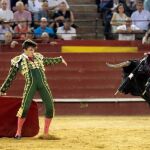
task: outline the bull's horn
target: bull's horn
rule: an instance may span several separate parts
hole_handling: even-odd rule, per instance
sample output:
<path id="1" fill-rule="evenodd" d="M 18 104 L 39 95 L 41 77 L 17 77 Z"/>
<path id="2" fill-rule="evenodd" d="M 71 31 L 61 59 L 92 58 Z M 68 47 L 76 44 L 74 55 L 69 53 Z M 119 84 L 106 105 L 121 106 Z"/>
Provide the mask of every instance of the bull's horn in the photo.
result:
<path id="1" fill-rule="evenodd" d="M 117 95 L 119 93 L 118 89 L 114 95 Z"/>
<path id="2" fill-rule="evenodd" d="M 126 61 L 118 64 L 114 64 L 106 63 L 107 66 L 113 68 L 120 68 L 129 66 L 131 62 L 130 61 Z"/>

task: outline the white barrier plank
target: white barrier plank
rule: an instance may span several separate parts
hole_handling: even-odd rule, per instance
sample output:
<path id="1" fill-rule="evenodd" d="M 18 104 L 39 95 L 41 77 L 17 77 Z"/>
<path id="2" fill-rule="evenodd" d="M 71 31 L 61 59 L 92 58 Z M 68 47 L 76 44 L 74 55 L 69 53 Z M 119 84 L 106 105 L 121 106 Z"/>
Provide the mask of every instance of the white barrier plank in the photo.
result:
<path id="1" fill-rule="evenodd" d="M 86 98 L 88 99 L 85 98 L 83 99 L 54 99 L 54 102 L 140 102 L 145 100 L 141 98 L 91 98 L 93 99 Z M 34 99 L 34 101 L 38 102 L 42 102 L 42 100 L 40 99 Z"/>

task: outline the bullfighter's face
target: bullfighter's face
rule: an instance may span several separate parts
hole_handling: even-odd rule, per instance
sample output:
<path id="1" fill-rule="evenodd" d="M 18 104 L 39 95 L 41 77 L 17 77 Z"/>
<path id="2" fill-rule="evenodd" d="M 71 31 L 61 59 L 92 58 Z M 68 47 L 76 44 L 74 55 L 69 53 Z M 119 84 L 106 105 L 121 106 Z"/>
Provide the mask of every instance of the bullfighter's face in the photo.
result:
<path id="1" fill-rule="evenodd" d="M 29 57 L 33 57 L 34 55 L 35 49 L 37 48 L 33 47 L 29 46 L 31 47 L 28 47 L 28 48 L 24 50 L 25 54 Z"/>

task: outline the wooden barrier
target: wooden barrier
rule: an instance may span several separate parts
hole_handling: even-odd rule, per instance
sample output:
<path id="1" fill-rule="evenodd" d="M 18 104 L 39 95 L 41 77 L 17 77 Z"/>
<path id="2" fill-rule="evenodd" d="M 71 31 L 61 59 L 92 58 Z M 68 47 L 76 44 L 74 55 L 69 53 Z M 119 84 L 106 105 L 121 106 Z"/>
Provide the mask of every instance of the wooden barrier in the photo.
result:
<path id="1" fill-rule="evenodd" d="M 53 66 L 46 67 L 46 72 L 49 84 L 51 88 L 54 97 L 57 98 L 91 98 L 114 97 L 114 94 L 120 82 L 121 78 L 121 70 L 118 69 L 116 70 L 108 68 L 105 63 L 107 62 L 116 63 L 130 59 L 134 59 L 141 58 L 143 54 L 139 52 L 140 53 L 124 53 L 126 54 L 118 53 L 91 53 L 90 55 L 87 53 L 54 53 L 42 52 L 43 55 L 49 57 L 58 56 L 62 55 L 68 63 L 68 67 L 66 67 L 62 64 L 60 64 Z M 0 53 L 0 83 L 1 85 L 6 76 L 8 72 L 10 64 L 10 57 L 14 57 L 15 53 Z M 20 96 L 22 95 L 24 82 L 22 75 L 18 75 L 12 86 L 8 91 L 8 95 L 15 95 Z"/>
<path id="2" fill-rule="evenodd" d="M 49 57 L 53 57 L 62 55 L 68 63 L 68 67 L 63 66 L 65 65 L 60 64 L 53 66 L 46 67 L 46 73 L 50 87 L 52 91 L 54 98 L 112 98 L 116 98 L 114 94 L 120 83 L 121 77 L 121 70 L 119 69 L 115 70 L 107 67 L 105 64 L 106 62 L 115 63 L 121 62 L 130 59 L 139 59 L 143 57 L 144 52 L 148 51 L 149 47 L 148 45 L 143 45 L 138 41 L 131 42 L 115 41 L 97 41 L 99 40 L 91 41 L 81 41 L 78 40 L 74 41 L 58 41 L 58 46 L 54 46 L 52 51 L 52 46 L 48 45 L 39 44 L 39 51 L 45 56 Z M 129 53 L 131 52 L 125 53 L 85 53 L 61 53 L 61 46 L 79 46 L 77 45 L 87 46 L 91 46 L 95 45 L 100 46 L 124 46 L 124 47 L 128 46 L 138 47 L 138 52 L 134 53 Z M 19 48 L 20 44 L 17 49 L 10 49 L 9 46 L 0 46 L 0 85 L 1 85 L 6 76 L 9 69 L 10 63 L 11 58 L 21 53 L 21 47 Z M 71 109 L 72 113 L 65 111 L 61 111 L 70 104 L 65 104 L 59 103 L 59 107 L 57 104 L 56 106 L 58 110 L 58 114 L 89 114 L 93 114 L 107 114 L 107 112 L 102 112 L 101 106 L 107 107 L 107 105 L 103 106 L 99 103 L 90 104 L 86 112 L 82 112 L 82 110 L 76 113 L 74 111 L 73 106 L 80 104 L 71 103 L 72 107 L 69 106 Z M 23 77 L 19 74 L 14 82 L 11 87 L 8 91 L 8 95 L 18 96 L 22 96 L 24 83 Z M 113 109 L 120 108 L 120 103 L 117 104 L 111 103 L 113 108 L 111 110 L 113 115 Z M 122 114 L 127 114 L 128 111 L 126 102 L 125 104 L 125 110 L 126 109 L 125 113 L 119 113 Z M 133 97 L 129 95 L 121 96 L 120 95 L 116 97 Z M 97 105 L 99 108 L 96 113 L 94 109 Z M 144 111 L 146 105 L 141 105 Z M 39 98 L 38 93 L 34 98 Z M 137 111 L 133 111 L 132 114 Z M 149 112 L 144 113 L 148 114 Z M 141 114 L 141 112 L 138 113 Z"/>
<path id="3" fill-rule="evenodd" d="M 137 47 L 138 51 L 149 51 L 150 49 L 150 45 L 144 45 L 140 42 L 142 41 L 126 41 L 108 40 L 110 41 L 106 40 L 69 40 L 71 41 L 56 40 L 57 44 L 57 45 L 44 44 L 40 43 L 38 45 L 40 52 L 46 52 L 44 51 L 51 52 L 61 52 L 63 46 L 94 46 L 99 47 L 103 46 L 112 47 Z M 20 43 L 14 48 L 10 48 L 10 46 L 8 45 L 0 45 L 0 52 L 20 52 L 22 51 L 21 44 L 24 41 L 17 41 Z M 40 41 L 38 40 L 34 40 L 38 42 Z M 120 51 L 121 53 L 121 50 Z"/>

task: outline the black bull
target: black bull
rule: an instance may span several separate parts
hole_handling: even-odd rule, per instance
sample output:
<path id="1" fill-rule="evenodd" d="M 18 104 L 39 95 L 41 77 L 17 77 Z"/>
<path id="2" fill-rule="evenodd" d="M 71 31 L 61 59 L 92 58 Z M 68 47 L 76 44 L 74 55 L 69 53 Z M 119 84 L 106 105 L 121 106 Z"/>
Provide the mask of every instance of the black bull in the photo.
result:
<path id="1" fill-rule="evenodd" d="M 124 94 L 128 94 L 128 93 L 134 96 L 139 96 L 146 100 L 150 105 L 150 55 L 149 55 L 144 58 L 146 59 L 140 60 L 131 60 L 127 61 L 130 62 L 128 66 L 126 66 L 122 67 L 123 71 L 123 78 L 121 83 L 118 89 L 118 91 L 124 93 Z M 133 74 L 133 76 L 130 80 L 129 75 Z"/>

